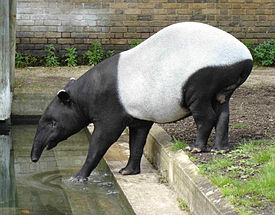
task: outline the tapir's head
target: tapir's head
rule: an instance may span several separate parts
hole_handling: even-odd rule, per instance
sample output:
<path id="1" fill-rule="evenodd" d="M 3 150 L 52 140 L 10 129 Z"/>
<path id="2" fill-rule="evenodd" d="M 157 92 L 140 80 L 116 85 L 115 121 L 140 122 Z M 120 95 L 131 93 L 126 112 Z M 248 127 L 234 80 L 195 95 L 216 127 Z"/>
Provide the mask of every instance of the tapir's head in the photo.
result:
<path id="1" fill-rule="evenodd" d="M 38 161 L 45 147 L 49 150 L 53 148 L 60 142 L 67 139 L 69 137 L 80 130 L 89 123 L 85 120 L 81 112 L 80 107 L 70 94 L 70 85 L 72 85 L 75 80 L 71 79 L 64 89 L 59 91 L 56 96 L 46 109 L 39 122 L 32 149 L 31 154 L 31 159 L 34 163 Z"/>

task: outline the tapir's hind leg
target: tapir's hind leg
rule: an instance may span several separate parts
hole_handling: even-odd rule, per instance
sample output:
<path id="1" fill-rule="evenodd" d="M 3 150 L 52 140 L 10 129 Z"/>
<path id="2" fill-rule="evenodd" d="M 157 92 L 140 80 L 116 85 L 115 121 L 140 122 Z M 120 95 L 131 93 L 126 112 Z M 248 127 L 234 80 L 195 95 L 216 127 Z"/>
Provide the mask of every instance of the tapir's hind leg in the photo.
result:
<path id="1" fill-rule="evenodd" d="M 206 150 L 206 146 L 208 139 L 209 136 L 215 124 L 216 120 L 216 114 L 210 102 L 202 101 L 198 101 L 196 102 L 195 102 L 191 105 L 190 110 L 195 121 L 197 128 L 197 134 L 195 143 L 191 145 L 186 147 L 186 150 L 188 150 L 194 153 L 200 152 Z"/>
<path id="2" fill-rule="evenodd" d="M 219 150 L 226 150 L 226 151 L 230 149 L 230 147 L 228 143 L 228 137 L 229 117 L 229 99 L 231 98 L 226 98 L 226 100 L 225 102 L 221 104 L 217 103 L 214 108 L 216 112 L 217 116 L 217 119 L 215 127 L 216 131 L 215 139 L 215 143 L 212 149 L 212 151 Z"/>
<path id="3" fill-rule="evenodd" d="M 136 174 L 140 173 L 140 164 L 144 146 L 146 142 L 146 139 L 153 122 L 140 120 L 135 120 L 134 122 L 129 125 L 129 133 L 130 141 L 129 139 L 130 152 L 130 156 L 127 164 L 125 168 L 123 168 L 118 172 L 124 175 Z"/>

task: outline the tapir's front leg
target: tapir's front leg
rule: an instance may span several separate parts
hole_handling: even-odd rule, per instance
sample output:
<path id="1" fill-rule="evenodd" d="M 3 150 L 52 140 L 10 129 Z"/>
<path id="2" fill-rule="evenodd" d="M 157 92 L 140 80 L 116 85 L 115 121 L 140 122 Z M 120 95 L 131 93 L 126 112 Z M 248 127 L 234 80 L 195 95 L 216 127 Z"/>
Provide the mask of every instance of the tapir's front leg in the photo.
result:
<path id="1" fill-rule="evenodd" d="M 141 158 L 143 153 L 143 149 L 145 145 L 147 136 L 153 123 L 153 122 L 141 120 L 136 120 L 131 124 L 129 126 L 129 134 L 130 138 L 129 142 L 130 148 L 130 155 L 129 160 L 125 168 L 123 168 L 118 172 L 124 175 L 131 175 L 140 173 L 140 166 Z"/>
<path id="2" fill-rule="evenodd" d="M 108 124 L 104 123 L 99 123 L 95 124 L 95 128 L 91 137 L 88 153 L 86 160 L 83 166 L 79 172 L 70 180 L 75 181 L 80 181 L 87 180 L 87 178 L 93 170 L 98 164 L 110 146 L 118 139 L 125 128 L 126 127 L 124 123 L 118 122 L 117 123 L 113 122 Z"/>

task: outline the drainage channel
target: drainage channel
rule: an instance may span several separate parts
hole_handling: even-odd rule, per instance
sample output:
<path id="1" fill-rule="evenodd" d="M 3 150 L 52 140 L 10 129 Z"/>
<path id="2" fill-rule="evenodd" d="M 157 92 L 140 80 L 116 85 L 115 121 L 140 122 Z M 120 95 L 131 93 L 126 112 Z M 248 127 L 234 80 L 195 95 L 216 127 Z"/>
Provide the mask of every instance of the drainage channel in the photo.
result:
<path id="1" fill-rule="evenodd" d="M 30 162 L 30 152 L 32 145 L 34 135 L 36 131 L 36 125 L 30 125 L 22 124 L 20 125 L 13 125 L 10 132 L 12 136 L 6 135 L 0 135 L 0 191 L 0 214 L 6 215 L 7 214 L 68 214 L 78 215 L 89 214 L 95 214 L 99 215 L 103 214 L 122 215 L 134 214 L 132 208 L 117 184 L 106 163 L 102 160 L 99 165 L 90 176 L 87 183 L 73 183 L 68 180 L 80 169 L 85 159 L 88 148 L 88 134 L 87 129 L 85 129 L 61 143 L 54 149 L 50 151 L 44 151 L 38 164 Z"/>

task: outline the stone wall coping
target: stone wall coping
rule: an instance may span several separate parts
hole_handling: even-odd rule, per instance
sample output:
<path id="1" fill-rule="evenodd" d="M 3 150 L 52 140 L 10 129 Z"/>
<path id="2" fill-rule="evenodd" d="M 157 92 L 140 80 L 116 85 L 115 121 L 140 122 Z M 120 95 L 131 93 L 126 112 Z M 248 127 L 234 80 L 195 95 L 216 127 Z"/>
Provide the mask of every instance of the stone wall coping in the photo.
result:
<path id="1" fill-rule="evenodd" d="M 144 152 L 147 159 L 153 162 L 156 167 L 167 180 L 169 184 L 177 193 L 180 197 L 186 201 L 190 209 L 190 211 L 197 215 L 229 215 L 238 214 L 234 208 L 222 195 L 218 188 L 212 184 L 209 180 L 200 174 L 198 168 L 194 163 L 190 161 L 188 157 L 183 150 L 175 151 L 170 150 L 172 138 L 167 134 L 163 128 L 156 124 L 154 124 L 149 134 Z"/>

